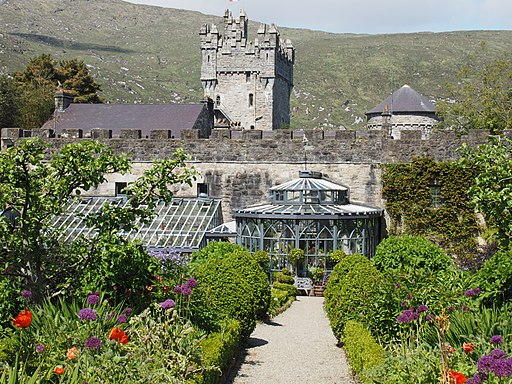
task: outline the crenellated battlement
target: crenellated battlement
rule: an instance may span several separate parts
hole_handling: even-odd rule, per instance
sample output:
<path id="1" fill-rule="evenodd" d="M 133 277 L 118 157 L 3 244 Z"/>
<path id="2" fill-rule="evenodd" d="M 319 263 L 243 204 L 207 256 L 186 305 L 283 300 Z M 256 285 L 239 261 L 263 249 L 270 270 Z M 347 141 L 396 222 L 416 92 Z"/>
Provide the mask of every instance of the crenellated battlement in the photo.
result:
<path id="1" fill-rule="evenodd" d="M 140 129 L 122 129 L 117 136 L 113 136 L 111 130 L 101 129 L 94 129 L 86 137 L 80 129 L 64 129 L 58 138 L 49 130 L 24 131 L 17 128 L 2 129 L 2 145 L 8 146 L 25 137 L 35 136 L 44 138 L 57 147 L 69 142 L 86 139 L 94 139 L 107 143 L 119 152 L 130 153 L 136 161 L 150 161 L 169 156 L 176 148 L 183 148 L 198 162 L 285 163 L 300 163 L 304 161 L 305 153 L 310 164 L 343 163 L 357 163 L 374 164 L 408 162 L 417 157 L 428 156 L 437 161 L 451 161 L 460 158 L 457 149 L 464 143 L 473 146 L 487 142 L 488 132 L 481 130 L 474 130 L 461 137 L 457 137 L 454 131 L 446 130 L 433 131 L 428 139 L 423 138 L 423 132 L 420 128 L 402 131 L 400 139 L 394 139 L 382 131 L 363 131 L 341 130 L 332 131 L 316 130 L 311 131 L 295 130 L 283 130 L 275 131 L 215 129 L 209 139 L 199 138 L 198 131 L 193 129 L 183 130 L 181 138 L 172 138 L 170 130 L 152 130 L 149 138 L 142 138 Z M 512 136 L 512 130 L 506 133 Z"/>

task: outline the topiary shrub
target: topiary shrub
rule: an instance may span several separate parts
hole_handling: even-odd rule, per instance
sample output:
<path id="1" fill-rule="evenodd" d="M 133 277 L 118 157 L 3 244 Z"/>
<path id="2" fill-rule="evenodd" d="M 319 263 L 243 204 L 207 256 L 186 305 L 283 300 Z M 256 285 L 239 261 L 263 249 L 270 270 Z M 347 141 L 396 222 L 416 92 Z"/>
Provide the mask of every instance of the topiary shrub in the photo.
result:
<path id="1" fill-rule="evenodd" d="M 203 310 L 216 313 L 222 318 L 234 318 L 240 321 L 243 335 L 248 336 L 254 328 L 257 318 L 263 319 L 267 314 L 270 301 L 270 287 L 268 279 L 265 273 L 249 252 L 238 250 L 233 252 L 229 252 L 219 257 L 208 257 L 196 268 L 194 274 L 197 280 L 198 284 L 194 292 L 194 301 L 196 305 L 194 312 L 199 315 Z"/>
<path id="2" fill-rule="evenodd" d="M 220 370 L 208 371 L 203 374 L 202 380 L 195 381 L 202 384 L 214 384 L 218 383 L 222 374 L 226 372 L 237 354 L 241 340 L 241 329 L 239 320 L 230 319 L 221 328 L 221 332 L 216 332 L 209 335 L 201 341 L 199 346 L 202 352 L 202 361 L 205 366 L 213 366 Z"/>
<path id="3" fill-rule="evenodd" d="M 381 271 L 397 270 L 415 273 L 422 270 L 430 272 L 453 269 L 453 261 L 442 249 L 430 241 L 423 237 L 417 236 L 391 236 L 381 242 L 377 247 L 375 256 L 372 260 L 375 265 Z"/>
<path id="4" fill-rule="evenodd" d="M 350 367 L 358 374 L 365 370 L 381 364 L 384 360 L 384 350 L 376 341 L 373 337 L 370 331 L 366 329 L 362 323 L 350 320 L 346 323 L 343 334 L 344 348 L 350 363 Z"/>
<path id="5" fill-rule="evenodd" d="M 288 270 L 290 269 L 284 268 L 281 270 L 281 274 L 282 272 L 283 274 L 288 276 L 292 276 L 292 271 Z"/>
<path id="6" fill-rule="evenodd" d="M 500 250 L 484 263 L 480 269 L 476 272 L 474 285 L 480 287 L 482 293 L 481 293 L 480 297 L 484 303 L 488 305 L 493 304 L 499 305 L 500 304 L 509 301 L 512 296 L 512 250 Z"/>
<path id="7" fill-rule="evenodd" d="M 194 251 L 191 255 L 190 261 L 191 267 L 195 267 L 211 257 L 215 257 L 219 258 L 228 253 L 231 253 L 237 251 L 241 251 L 246 250 L 242 246 L 228 242 L 224 242 L 212 241 L 205 247 L 198 251 Z"/>
<path id="8" fill-rule="evenodd" d="M 270 255 L 266 252 L 262 250 L 258 250 L 252 254 L 254 258 L 266 273 L 269 274 L 270 272 Z"/>
<path id="9" fill-rule="evenodd" d="M 283 274 L 285 273 L 279 272 L 275 275 L 275 281 L 286 284 L 293 285 L 294 283 L 294 278 L 291 276 Z"/>
<path id="10" fill-rule="evenodd" d="M 348 320 L 356 320 L 364 322 L 373 330 L 372 326 L 378 328 L 378 318 L 372 316 L 378 311 L 374 304 L 374 300 L 378 295 L 381 287 L 385 282 L 381 274 L 373 264 L 364 256 L 356 254 L 348 256 L 336 265 L 327 284 L 327 288 L 324 292 L 325 306 L 333 332 L 338 339 L 341 339 L 345 325 Z"/>
<path id="11" fill-rule="evenodd" d="M 295 296 L 297 295 L 297 291 L 296 287 L 290 284 L 284 283 L 282 283 L 278 281 L 277 281 L 273 283 L 273 288 L 281 290 L 286 291 L 289 296 Z"/>

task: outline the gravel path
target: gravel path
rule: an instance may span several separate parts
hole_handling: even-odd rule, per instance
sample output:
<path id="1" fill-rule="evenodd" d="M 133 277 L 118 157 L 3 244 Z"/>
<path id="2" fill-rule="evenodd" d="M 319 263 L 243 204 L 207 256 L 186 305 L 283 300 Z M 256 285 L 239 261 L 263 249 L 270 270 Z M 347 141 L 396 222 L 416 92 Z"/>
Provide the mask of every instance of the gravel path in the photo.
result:
<path id="1" fill-rule="evenodd" d="M 264 323 L 258 324 L 248 341 L 248 344 L 240 361 L 238 370 L 234 369 L 227 382 L 232 384 L 353 384 L 348 363 L 343 350 L 337 347 L 337 341 L 330 328 L 328 319 L 323 309 L 323 298 L 319 297 L 298 296 L 292 306 L 268 324 Z"/>

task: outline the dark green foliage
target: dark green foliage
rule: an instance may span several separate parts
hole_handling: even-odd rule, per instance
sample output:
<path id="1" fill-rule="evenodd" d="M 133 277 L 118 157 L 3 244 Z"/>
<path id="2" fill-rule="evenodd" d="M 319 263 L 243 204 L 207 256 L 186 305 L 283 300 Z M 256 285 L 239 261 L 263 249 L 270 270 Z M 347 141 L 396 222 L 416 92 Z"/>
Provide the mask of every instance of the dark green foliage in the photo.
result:
<path id="1" fill-rule="evenodd" d="M 231 319 L 226 321 L 219 332 L 212 333 L 200 342 L 200 348 L 202 352 L 202 360 L 204 365 L 209 366 L 217 367 L 219 371 L 209 371 L 204 373 L 202 378 L 196 381 L 202 384 L 214 384 L 218 383 L 221 376 L 231 364 L 237 353 L 240 346 L 241 338 L 241 329 L 239 321 Z"/>
<path id="2" fill-rule="evenodd" d="M 482 290 L 481 297 L 484 303 L 498 305 L 511 299 L 512 295 L 512 250 L 500 250 L 484 263 L 482 267 L 477 271 L 474 280 L 474 285 L 478 287 Z"/>
<path id="3" fill-rule="evenodd" d="M 368 369 L 380 364 L 384 361 L 384 350 L 376 341 L 373 337 L 370 331 L 367 330 L 362 323 L 350 320 L 346 323 L 343 334 L 343 341 L 345 350 L 352 370 L 359 374 L 364 370 Z"/>
<path id="4" fill-rule="evenodd" d="M 292 276 L 292 271 L 288 270 L 290 269 L 284 268 L 281 270 L 281 274 L 282 273 L 288 276 Z"/>
<path id="5" fill-rule="evenodd" d="M 334 333 L 337 338 L 341 339 L 345 325 L 348 320 L 354 320 L 361 321 L 367 325 L 373 332 L 378 326 L 377 322 L 373 315 L 376 310 L 374 301 L 384 283 L 384 280 L 381 274 L 377 269 L 366 257 L 357 254 L 348 256 L 336 265 L 327 284 L 327 288 L 324 292 L 326 306 L 325 307 L 327 313 Z"/>
<path id="6" fill-rule="evenodd" d="M 194 298 L 199 305 L 204 306 L 207 311 L 214 312 L 225 318 L 232 318 L 240 320 L 243 334 L 248 336 L 254 328 L 257 319 L 266 317 L 270 299 L 270 286 L 266 274 L 250 253 L 221 243 L 211 243 L 205 251 L 211 255 L 204 259 L 195 270 L 194 275 L 199 283 L 194 293 Z M 224 249 L 236 249 L 223 254 Z M 195 309 L 200 313 L 202 309 Z"/>
<path id="7" fill-rule="evenodd" d="M 15 126 L 16 117 L 18 113 L 18 106 L 16 102 L 16 98 L 17 94 L 16 87 L 14 81 L 6 76 L 0 76 L 0 128 L 6 128 Z"/>
<path id="8" fill-rule="evenodd" d="M 262 250 L 259 250 L 255 252 L 254 251 L 253 256 L 260 266 L 262 267 L 264 271 L 268 274 L 270 273 L 270 255 L 266 252 Z"/>
<path id="9" fill-rule="evenodd" d="M 385 239 L 378 245 L 375 256 L 372 260 L 379 270 L 385 272 L 393 270 L 399 270 L 409 273 L 418 274 L 422 271 L 431 272 L 453 269 L 453 263 L 450 257 L 440 248 L 425 238 L 418 236 L 392 236 Z"/>
<path id="10" fill-rule="evenodd" d="M 394 235 L 406 234 L 424 236 L 457 256 L 457 262 L 462 266 L 468 268 L 477 268 L 479 260 L 476 239 L 479 233 L 479 225 L 468 195 L 468 189 L 474 183 L 475 169 L 470 167 L 465 167 L 458 163 L 437 163 L 428 158 L 418 158 L 407 164 L 388 164 L 383 167 L 383 195 L 386 201 L 385 207 L 390 217 L 389 234 Z M 437 199 L 433 199 L 433 193 L 438 193 Z"/>
<path id="11" fill-rule="evenodd" d="M 275 277 L 275 281 L 286 284 L 293 285 L 294 283 L 294 278 L 291 276 L 283 274 L 285 273 L 279 272 L 278 272 Z"/>
<path id="12" fill-rule="evenodd" d="M 191 264 L 197 266 L 204 262 L 211 257 L 218 258 L 222 258 L 225 254 L 244 250 L 244 248 L 236 244 L 228 242 L 210 242 L 207 246 L 198 251 L 194 251 L 191 256 Z"/>

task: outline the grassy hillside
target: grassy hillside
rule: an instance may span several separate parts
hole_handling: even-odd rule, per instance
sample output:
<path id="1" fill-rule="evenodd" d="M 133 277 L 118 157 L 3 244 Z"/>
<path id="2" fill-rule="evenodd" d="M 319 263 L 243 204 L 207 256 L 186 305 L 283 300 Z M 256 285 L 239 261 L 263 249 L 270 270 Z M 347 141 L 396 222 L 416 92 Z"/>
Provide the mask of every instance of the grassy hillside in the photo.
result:
<path id="1" fill-rule="evenodd" d="M 107 101 L 132 103 L 197 102 L 202 96 L 200 72 L 199 27 L 205 23 L 222 23 L 221 18 L 190 11 L 131 4 L 118 0 L 0 0 L 0 73 L 11 73 L 24 67 L 30 58 L 41 53 L 50 53 L 56 59 L 78 58 L 84 60 L 103 87 L 103 95 Z M 483 55 L 475 55 L 483 41 L 486 46 L 486 57 L 492 57 L 512 48 L 512 31 L 486 31 L 373 35 L 333 34 L 309 30 L 280 28 L 281 36 L 292 40 L 296 49 L 295 86 L 292 98 L 292 128 L 340 127 L 358 127 L 364 118 L 363 114 L 405 83 L 431 99 L 442 98 L 445 94 L 445 83 L 453 80 L 454 73 L 460 65 L 474 63 L 475 57 L 479 60 Z M 252 40 L 259 22 L 251 22 Z"/>

